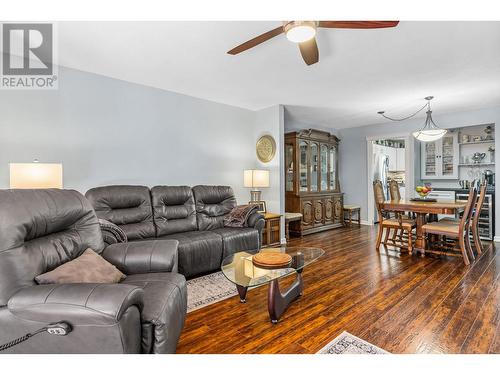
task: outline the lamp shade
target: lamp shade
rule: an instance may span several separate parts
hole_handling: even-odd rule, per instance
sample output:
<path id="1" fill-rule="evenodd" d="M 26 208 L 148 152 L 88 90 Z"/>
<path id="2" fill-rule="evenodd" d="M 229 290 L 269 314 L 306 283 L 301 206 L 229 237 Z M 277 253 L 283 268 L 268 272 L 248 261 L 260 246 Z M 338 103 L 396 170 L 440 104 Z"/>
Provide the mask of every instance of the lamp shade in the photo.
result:
<path id="1" fill-rule="evenodd" d="M 412 133 L 415 138 L 420 141 L 425 142 L 430 142 L 435 141 L 443 137 L 447 132 L 447 130 L 443 129 L 423 129 Z"/>
<path id="2" fill-rule="evenodd" d="M 256 188 L 269 187 L 269 170 L 244 170 L 244 187 Z"/>
<path id="3" fill-rule="evenodd" d="M 49 188 L 63 188 L 62 177 L 63 170 L 62 168 L 62 164 L 52 163 L 9 163 L 10 171 L 10 188 L 15 189 Z"/>

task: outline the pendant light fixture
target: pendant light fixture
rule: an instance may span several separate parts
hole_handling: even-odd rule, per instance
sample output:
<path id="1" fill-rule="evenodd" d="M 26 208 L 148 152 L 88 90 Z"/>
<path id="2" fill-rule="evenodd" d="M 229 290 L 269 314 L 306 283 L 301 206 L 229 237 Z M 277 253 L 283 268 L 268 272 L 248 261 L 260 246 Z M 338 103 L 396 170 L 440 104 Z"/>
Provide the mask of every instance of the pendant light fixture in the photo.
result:
<path id="1" fill-rule="evenodd" d="M 432 112 L 430 104 L 431 100 L 435 97 L 429 96 L 424 99 L 428 102 L 415 113 L 411 115 L 401 119 L 397 119 L 386 116 L 384 111 L 380 111 L 377 113 L 383 116 L 383 117 L 392 121 L 401 121 L 406 120 L 415 116 L 427 107 L 426 115 L 427 113 L 426 119 L 424 125 L 421 129 L 411 134 L 418 140 L 424 142 L 430 142 L 435 141 L 443 137 L 447 132 L 447 130 L 439 128 L 434 122 L 432 118 Z"/>

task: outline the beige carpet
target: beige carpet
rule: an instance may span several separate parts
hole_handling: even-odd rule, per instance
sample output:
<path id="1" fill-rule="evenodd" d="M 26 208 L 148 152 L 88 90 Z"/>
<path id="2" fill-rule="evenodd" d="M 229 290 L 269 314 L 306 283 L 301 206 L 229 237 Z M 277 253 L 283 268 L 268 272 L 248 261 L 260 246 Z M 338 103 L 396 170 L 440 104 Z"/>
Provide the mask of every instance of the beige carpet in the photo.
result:
<path id="1" fill-rule="evenodd" d="M 225 277 L 221 271 L 193 279 L 187 281 L 188 308 L 187 309 L 188 313 L 237 295 L 237 291 L 236 286 Z"/>
<path id="2" fill-rule="evenodd" d="M 319 351 L 318 350 L 317 354 L 390 354 L 390 353 L 380 348 L 357 337 L 345 331 L 344 331 Z"/>

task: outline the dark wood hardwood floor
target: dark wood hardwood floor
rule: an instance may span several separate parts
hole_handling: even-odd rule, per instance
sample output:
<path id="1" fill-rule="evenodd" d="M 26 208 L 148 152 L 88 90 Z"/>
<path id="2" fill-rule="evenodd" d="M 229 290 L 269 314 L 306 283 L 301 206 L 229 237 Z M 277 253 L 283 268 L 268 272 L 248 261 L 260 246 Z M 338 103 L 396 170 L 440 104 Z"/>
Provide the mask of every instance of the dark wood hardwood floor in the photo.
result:
<path id="1" fill-rule="evenodd" d="M 290 245 L 316 246 L 325 250 L 325 255 L 304 270 L 304 295 L 291 305 L 277 325 L 270 324 L 267 309 L 267 285 L 248 291 L 247 304 L 241 304 L 236 296 L 189 314 L 177 349 L 177 353 L 315 353 L 343 331 L 347 331 L 392 353 L 500 353 L 500 258 L 497 250 L 492 244 L 471 266 L 465 267 L 461 259 L 449 257 L 422 257 L 381 248 L 380 254 L 375 250 L 376 228 L 365 226 L 354 226 L 307 236 L 292 240 Z M 284 287 L 293 279 L 283 280 Z"/>

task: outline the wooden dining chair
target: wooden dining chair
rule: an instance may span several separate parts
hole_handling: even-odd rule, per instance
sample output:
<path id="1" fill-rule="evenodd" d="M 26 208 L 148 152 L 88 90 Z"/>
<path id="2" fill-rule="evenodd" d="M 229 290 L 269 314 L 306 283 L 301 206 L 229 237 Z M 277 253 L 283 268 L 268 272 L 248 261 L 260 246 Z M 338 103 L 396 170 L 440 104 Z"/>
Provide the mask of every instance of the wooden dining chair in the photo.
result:
<path id="1" fill-rule="evenodd" d="M 401 235 L 399 241 L 393 240 L 393 245 L 394 245 L 400 248 L 407 246 L 409 253 L 412 253 L 413 249 L 412 238 L 412 229 L 415 228 L 415 220 L 403 219 L 402 215 L 397 215 L 393 218 L 390 218 L 382 208 L 385 198 L 383 186 L 381 181 L 375 180 L 373 183 L 374 196 L 378 214 L 379 216 L 379 225 L 376 245 L 376 249 L 378 252 L 382 241 L 383 232 L 385 231 L 384 246 L 387 246 L 387 243 L 391 229 L 396 231 L 401 230 L 407 235 L 407 241 L 406 243 Z"/>
<path id="2" fill-rule="evenodd" d="M 393 180 L 390 180 L 388 186 L 389 187 L 390 199 L 393 200 L 397 201 L 401 200 L 400 187 L 397 181 Z M 411 214 L 413 213 L 399 212 L 395 212 L 395 216 L 401 215 L 403 220 L 404 219 L 415 219 L 415 217 Z M 402 241 L 403 231 L 401 230 L 395 230 L 393 234 L 392 239 L 394 241 L 397 235 Z"/>
<path id="3" fill-rule="evenodd" d="M 466 242 L 466 246 L 472 249 L 470 242 L 470 236 L 472 235 L 474 246 L 478 255 L 482 254 L 483 248 L 479 233 L 479 221 L 482 208 L 484 204 L 485 197 L 487 188 L 487 184 L 482 184 L 479 188 L 479 192 L 477 198 L 475 206 L 472 212 L 472 219 L 469 224 L 468 228 L 468 233 Z M 459 219 L 448 218 L 444 218 L 439 221 L 448 222 L 459 222 Z"/>
<path id="4" fill-rule="evenodd" d="M 398 182 L 394 180 L 390 180 L 389 183 L 389 187 L 390 199 L 393 200 L 401 200 L 401 198 L 399 186 Z"/>
<path id="5" fill-rule="evenodd" d="M 456 249 L 456 246 L 451 249 L 442 243 L 430 242 L 427 235 L 435 235 L 442 236 L 447 239 L 455 239 L 458 244 L 458 248 L 465 264 L 469 265 L 471 260 L 475 258 L 471 248 L 470 249 L 469 232 L 469 227 L 474 205 L 475 205 L 477 196 L 477 191 L 473 186 L 469 192 L 469 196 L 462 217 L 459 221 L 446 220 L 442 220 L 438 222 L 427 223 L 422 226 L 422 231 L 424 235 L 424 248 L 426 252 L 437 253 L 441 254 L 444 252 L 450 255 L 456 255 L 454 252 L 450 253 L 446 250 L 452 250 Z M 429 243 L 436 247 L 437 248 L 429 248 Z"/>
<path id="6" fill-rule="evenodd" d="M 479 223 L 481 212 L 484 203 L 487 187 L 486 183 L 481 186 L 479 192 L 472 220 L 471 229 L 475 248 L 479 256 L 481 253 L 482 255 L 483 249 L 479 233 Z"/>

